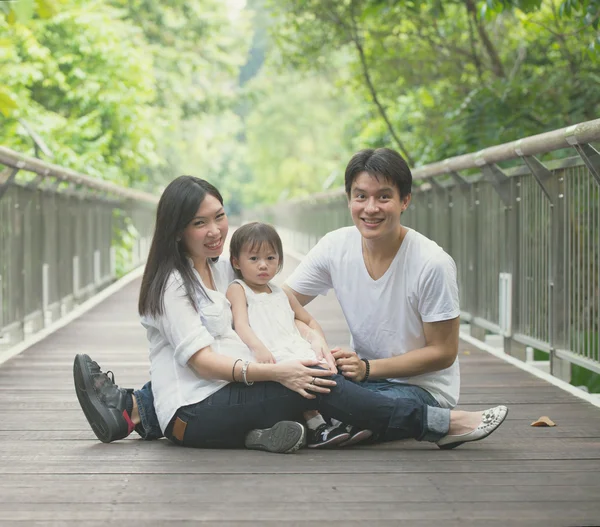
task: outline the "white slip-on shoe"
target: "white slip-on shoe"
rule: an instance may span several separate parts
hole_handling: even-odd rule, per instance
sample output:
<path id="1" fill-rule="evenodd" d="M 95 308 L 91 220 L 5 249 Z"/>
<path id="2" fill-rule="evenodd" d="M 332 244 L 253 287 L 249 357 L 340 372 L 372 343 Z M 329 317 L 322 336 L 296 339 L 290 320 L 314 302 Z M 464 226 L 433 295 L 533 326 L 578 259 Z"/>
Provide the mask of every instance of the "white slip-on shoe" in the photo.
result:
<path id="1" fill-rule="evenodd" d="M 505 419 L 508 413 L 508 407 L 501 405 L 496 407 L 488 409 L 483 412 L 480 424 L 472 431 L 464 434 L 454 435 L 447 435 L 437 442 L 438 447 L 442 449 L 452 449 L 464 443 L 481 440 L 487 437 L 499 427 Z"/>

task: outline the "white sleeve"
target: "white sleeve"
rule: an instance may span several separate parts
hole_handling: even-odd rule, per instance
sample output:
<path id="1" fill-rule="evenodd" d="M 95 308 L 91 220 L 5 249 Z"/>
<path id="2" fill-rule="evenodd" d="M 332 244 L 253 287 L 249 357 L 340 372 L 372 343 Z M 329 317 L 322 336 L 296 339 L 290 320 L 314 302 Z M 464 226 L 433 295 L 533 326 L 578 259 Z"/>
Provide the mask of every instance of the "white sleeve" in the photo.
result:
<path id="1" fill-rule="evenodd" d="M 214 339 L 202 323 L 200 315 L 191 304 L 186 294 L 183 284 L 180 279 L 170 278 L 164 291 L 164 310 L 162 315 L 155 318 L 160 332 L 174 349 L 175 360 L 183 367 L 187 366 L 188 360 L 199 350 L 213 344 Z"/>
<path id="2" fill-rule="evenodd" d="M 453 319 L 460 315 L 459 297 L 456 267 L 454 261 L 446 252 L 442 252 L 428 261 L 420 276 L 418 286 L 418 310 L 423 322 L 428 323 Z"/>
<path id="3" fill-rule="evenodd" d="M 286 281 L 285 284 L 295 291 L 303 295 L 311 296 L 324 295 L 333 287 L 331 276 L 331 257 L 332 253 L 330 239 L 330 235 L 325 235 L 309 252 L 302 260 L 300 264 Z"/>

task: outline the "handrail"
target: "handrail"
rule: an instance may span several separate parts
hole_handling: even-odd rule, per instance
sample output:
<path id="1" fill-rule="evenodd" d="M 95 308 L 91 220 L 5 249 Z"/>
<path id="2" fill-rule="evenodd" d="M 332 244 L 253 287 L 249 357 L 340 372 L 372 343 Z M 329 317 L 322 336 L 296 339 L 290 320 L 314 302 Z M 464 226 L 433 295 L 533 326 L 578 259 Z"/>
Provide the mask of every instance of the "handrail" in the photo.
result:
<path id="1" fill-rule="evenodd" d="M 413 179 L 426 179 L 438 175 L 448 174 L 454 171 L 477 168 L 495 163 L 548 152 L 600 140 L 600 118 L 560 129 L 536 135 L 484 149 L 477 152 L 454 157 L 418 168 L 413 171 Z"/>
<path id="2" fill-rule="evenodd" d="M 595 141 L 600 141 L 600 118 L 567 127 L 494 146 L 475 152 L 454 157 L 413 169 L 412 172 L 413 180 L 427 180 L 433 177 L 470 169 L 479 169 L 483 166 L 553 151 L 585 144 Z M 286 204 L 309 202 L 335 197 L 345 194 L 344 188 L 338 188 L 332 190 L 286 200 Z"/>
<path id="3" fill-rule="evenodd" d="M 123 198 L 146 202 L 155 205 L 158 201 L 158 197 L 149 193 L 137 190 L 126 188 L 110 182 L 97 179 L 85 174 L 31 157 L 24 155 L 2 146 L 0 146 L 0 164 L 8 166 L 16 169 L 29 171 L 44 177 L 52 177 L 64 181 L 78 185 L 82 185 L 91 189 L 108 193 Z"/>

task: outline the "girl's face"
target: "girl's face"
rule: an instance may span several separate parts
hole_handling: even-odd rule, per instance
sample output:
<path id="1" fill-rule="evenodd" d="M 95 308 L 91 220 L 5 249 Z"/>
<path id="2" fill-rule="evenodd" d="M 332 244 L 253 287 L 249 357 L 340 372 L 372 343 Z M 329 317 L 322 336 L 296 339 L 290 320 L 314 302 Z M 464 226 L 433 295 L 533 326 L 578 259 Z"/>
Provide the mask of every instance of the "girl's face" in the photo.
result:
<path id="1" fill-rule="evenodd" d="M 217 198 L 207 193 L 194 217 L 183 231 L 182 236 L 182 241 L 187 252 L 194 261 L 203 263 L 209 258 L 214 258 L 220 256 L 223 250 L 224 244 L 228 231 L 228 220 L 222 205 Z"/>
<path id="2" fill-rule="evenodd" d="M 245 283 L 254 288 L 261 289 L 266 289 L 267 284 L 278 272 L 280 257 L 271 245 L 265 242 L 261 246 L 251 248 L 249 244 L 243 245 L 238 258 L 233 258 L 233 266 L 240 271 Z"/>

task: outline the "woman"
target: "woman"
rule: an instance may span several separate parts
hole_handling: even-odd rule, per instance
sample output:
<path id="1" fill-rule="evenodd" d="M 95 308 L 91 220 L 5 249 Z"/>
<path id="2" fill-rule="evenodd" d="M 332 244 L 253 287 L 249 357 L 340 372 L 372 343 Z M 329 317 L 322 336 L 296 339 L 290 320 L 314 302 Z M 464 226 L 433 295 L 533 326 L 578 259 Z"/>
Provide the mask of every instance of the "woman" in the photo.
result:
<path id="1" fill-rule="evenodd" d="M 292 361 L 275 364 L 255 363 L 247 347 L 232 329 L 230 306 L 224 294 L 234 275 L 229 263 L 218 261 L 229 229 L 222 198 L 217 189 L 204 180 L 182 175 L 165 189 L 158 206 L 155 231 L 141 287 L 139 309 L 149 340 L 152 384 L 135 393 L 119 388 L 87 355 L 77 355 L 74 366 L 75 387 L 82 409 L 99 439 L 108 442 L 125 437 L 135 428 L 146 438 L 159 437 L 162 433 L 174 443 L 194 447 L 245 447 L 276 452 L 294 452 L 304 443 L 304 427 L 296 422 L 306 410 L 318 410 L 329 417 L 373 432 L 382 440 L 412 438 L 437 442 L 442 448 L 452 448 L 464 442 L 482 439 L 496 429 L 506 417 L 507 409 L 502 406 L 482 412 L 461 412 L 427 406 L 416 401 L 394 400 L 372 392 L 328 370 L 316 368 L 317 360 Z M 326 349 L 326 359 L 333 364 Z"/>

